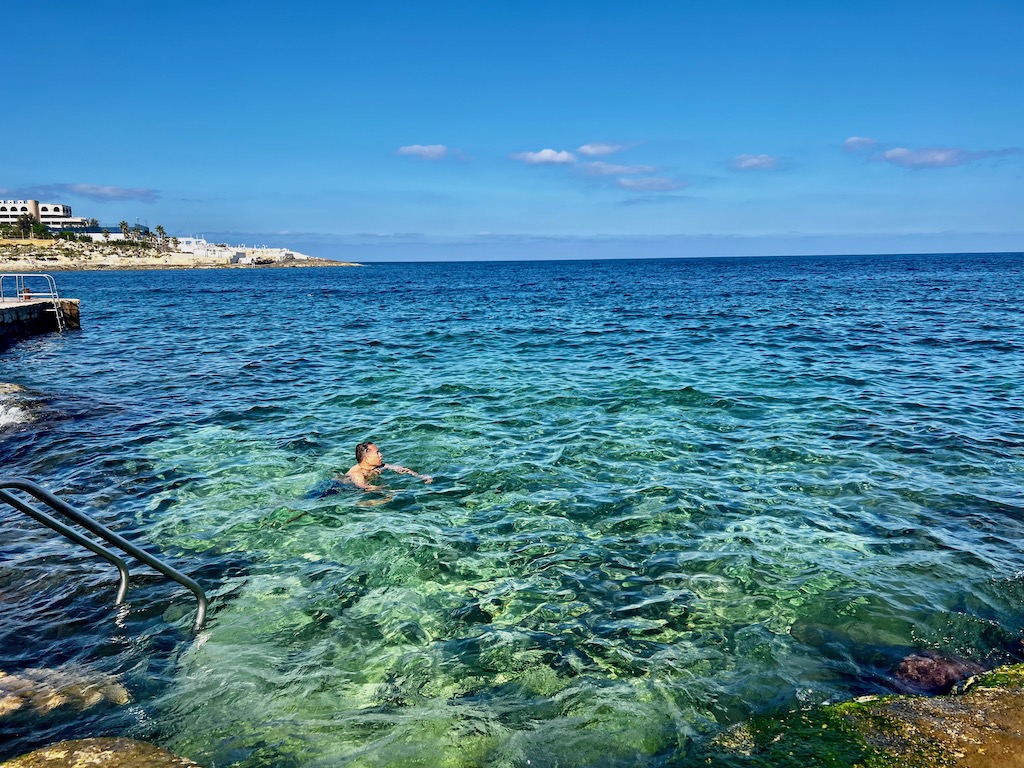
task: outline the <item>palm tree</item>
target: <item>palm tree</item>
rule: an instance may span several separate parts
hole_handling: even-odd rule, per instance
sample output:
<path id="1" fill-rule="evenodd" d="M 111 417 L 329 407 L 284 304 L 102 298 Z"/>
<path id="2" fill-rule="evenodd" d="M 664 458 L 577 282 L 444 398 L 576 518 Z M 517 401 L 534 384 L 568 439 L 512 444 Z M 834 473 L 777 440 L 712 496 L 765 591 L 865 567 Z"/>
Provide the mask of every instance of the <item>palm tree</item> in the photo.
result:
<path id="1" fill-rule="evenodd" d="M 16 221 L 16 226 L 21 235 L 22 238 L 28 238 L 32 232 L 32 229 L 35 222 L 34 218 L 29 214 L 21 214 Z"/>
<path id="2" fill-rule="evenodd" d="M 130 228 L 128 222 L 124 220 L 119 222 L 119 227 L 121 231 L 123 238 L 127 241 L 129 237 Z"/>
<path id="3" fill-rule="evenodd" d="M 104 228 L 102 231 L 102 235 L 105 241 L 108 241 L 110 236 L 110 232 L 108 229 Z"/>
<path id="4" fill-rule="evenodd" d="M 166 240 L 166 231 L 162 225 L 157 225 L 154 230 L 156 237 L 158 251 L 163 251 L 167 249 Z"/>

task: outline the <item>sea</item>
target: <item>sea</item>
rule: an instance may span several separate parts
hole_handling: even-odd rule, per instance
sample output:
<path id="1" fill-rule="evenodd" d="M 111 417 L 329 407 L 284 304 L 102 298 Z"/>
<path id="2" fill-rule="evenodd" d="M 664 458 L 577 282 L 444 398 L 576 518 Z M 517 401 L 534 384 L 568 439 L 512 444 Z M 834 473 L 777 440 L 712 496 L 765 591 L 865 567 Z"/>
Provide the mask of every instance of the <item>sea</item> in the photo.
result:
<path id="1" fill-rule="evenodd" d="M 27 338 L 0 352 L 0 380 L 25 388 L 0 396 L 1 474 L 34 481 L 199 581 L 211 598 L 209 621 L 197 634 L 192 594 L 135 563 L 127 604 L 116 606 L 114 568 L 7 507 L 0 509 L 0 670 L 12 676 L 37 668 L 120 679 L 131 699 L 0 716 L 0 760 L 62 739 L 119 735 L 148 740 L 209 767 L 444 766 L 684 766 L 692 746 L 752 717 L 906 689 L 896 670 L 909 654 L 934 654 L 987 667 L 1024 659 L 1024 253 L 712 259 L 373 264 L 364 267 L 60 273 L 61 294 L 81 299 L 82 330 Z M 373 440 L 389 461 L 434 478 L 385 473 L 382 492 L 363 492 L 339 482 L 360 442 Z"/>

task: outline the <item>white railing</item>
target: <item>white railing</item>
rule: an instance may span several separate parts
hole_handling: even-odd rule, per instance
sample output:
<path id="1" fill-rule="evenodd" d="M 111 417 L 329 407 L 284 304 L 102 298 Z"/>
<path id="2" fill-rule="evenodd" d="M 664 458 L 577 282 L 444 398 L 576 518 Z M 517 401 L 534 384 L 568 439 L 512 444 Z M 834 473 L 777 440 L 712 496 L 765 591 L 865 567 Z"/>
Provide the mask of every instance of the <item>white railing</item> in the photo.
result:
<path id="1" fill-rule="evenodd" d="M 0 274 L 0 304 L 12 302 L 42 300 L 50 301 L 53 305 L 48 311 L 54 312 L 58 331 L 63 332 L 66 328 L 63 310 L 54 278 L 49 274 L 14 273 Z"/>

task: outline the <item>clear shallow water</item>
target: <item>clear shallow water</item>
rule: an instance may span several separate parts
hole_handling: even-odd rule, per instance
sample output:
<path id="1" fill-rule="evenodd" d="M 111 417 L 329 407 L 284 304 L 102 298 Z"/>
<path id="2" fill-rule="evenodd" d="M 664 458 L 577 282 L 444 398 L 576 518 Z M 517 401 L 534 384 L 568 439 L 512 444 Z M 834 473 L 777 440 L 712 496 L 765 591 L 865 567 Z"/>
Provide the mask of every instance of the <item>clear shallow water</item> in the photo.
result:
<path id="1" fill-rule="evenodd" d="M 203 582 L 214 597 L 211 623 L 196 642 L 189 635 L 189 596 L 151 577 L 135 577 L 130 612 L 112 608 L 114 580 L 107 567 L 2 512 L 0 670 L 74 662 L 123 676 L 134 703 L 49 719 L 28 733 L 0 720 L 0 757 L 58 738 L 113 733 L 149 738 L 210 766 L 658 765 L 684 754 L 687 740 L 758 713 L 892 689 L 892 669 L 907 652 L 932 648 L 990 664 L 1020 657 L 1024 617 L 1024 341 L 1020 255 L 475 264 L 380 265 L 363 269 L 61 274 L 61 292 L 83 299 L 83 332 L 28 340 L 2 353 L 0 378 L 32 389 L 29 405 L 4 401 L 0 450 L 5 473 L 32 477 L 127 534 L 149 542 Z M 391 475 L 386 498 L 349 490 L 320 494 L 363 439 L 376 439 L 387 458 L 436 476 L 433 485 Z"/>

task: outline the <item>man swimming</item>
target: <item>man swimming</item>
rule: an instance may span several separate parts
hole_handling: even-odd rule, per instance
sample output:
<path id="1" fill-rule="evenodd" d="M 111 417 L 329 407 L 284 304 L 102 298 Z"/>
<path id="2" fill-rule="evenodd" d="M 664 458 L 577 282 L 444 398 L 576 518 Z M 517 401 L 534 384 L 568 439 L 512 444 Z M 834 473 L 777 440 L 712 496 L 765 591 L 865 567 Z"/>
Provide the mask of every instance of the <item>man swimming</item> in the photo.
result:
<path id="1" fill-rule="evenodd" d="M 390 464 L 385 464 L 381 453 L 376 445 L 371 442 L 364 442 L 357 445 L 355 454 L 357 463 L 346 473 L 346 478 L 359 488 L 366 491 L 379 491 L 384 489 L 380 486 L 374 484 L 382 470 L 389 470 L 401 474 L 408 474 L 422 480 L 426 483 L 431 483 L 433 478 L 429 476 L 420 474 L 403 466 Z"/>

